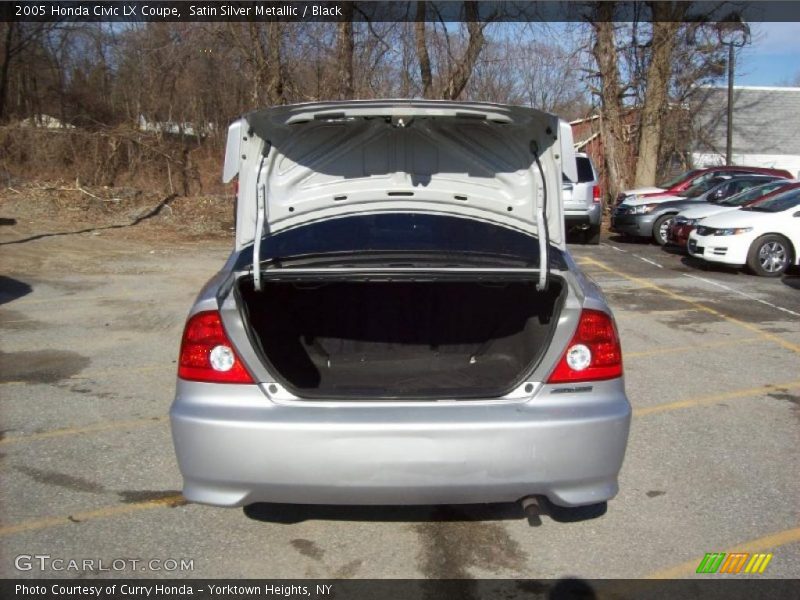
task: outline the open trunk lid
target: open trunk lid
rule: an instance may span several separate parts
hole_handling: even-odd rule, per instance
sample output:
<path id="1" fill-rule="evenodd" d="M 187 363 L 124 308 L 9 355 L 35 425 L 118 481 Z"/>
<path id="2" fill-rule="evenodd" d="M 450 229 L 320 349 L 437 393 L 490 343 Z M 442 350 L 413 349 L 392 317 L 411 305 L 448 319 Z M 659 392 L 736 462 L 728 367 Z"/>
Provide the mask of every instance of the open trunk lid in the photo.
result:
<path id="1" fill-rule="evenodd" d="M 543 278 L 547 270 L 547 246 L 551 243 L 564 248 L 562 178 L 577 181 L 571 128 L 553 115 L 529 108 L 493 104 L 434 101 L 385 100 L 314 103 L 274 107 L 250 113 L 229 127 L 224 174 L 225 182 L 239 175 L 236 242 L 237 251 L 253 243 L 253 263 L 259 264 L 259 245 L 254 240 L 303 225 L 347 216 L 387 213 L 421 213 L 456 216 L 504 226 L 537 238 L 540 249 L 540 272 Z M 256 285 L 260 286 L 259 269 L 255 269 Z"/>

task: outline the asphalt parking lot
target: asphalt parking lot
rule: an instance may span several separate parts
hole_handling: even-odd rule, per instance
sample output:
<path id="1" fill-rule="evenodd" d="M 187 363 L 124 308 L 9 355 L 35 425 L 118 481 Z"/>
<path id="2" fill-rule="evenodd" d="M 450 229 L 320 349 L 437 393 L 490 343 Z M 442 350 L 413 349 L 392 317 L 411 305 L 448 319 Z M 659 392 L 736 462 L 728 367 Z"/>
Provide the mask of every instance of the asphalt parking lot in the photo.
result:
<path id="1" fill-rule="evenodd" d="M 184 316 L 202 283 L 222 264 L 228 249 L 222 242 L 173 244 L 124 241 L 116 232 L 47 237 L 9 244 L 38 232 L 20 225 L 1 229 L 0 326 L 2 330 L 0 428 L 0 576 L 5 577 L 352 577 L 431 578 L 691 577 L 704 553 L 734 550 L 775 553 L 764 576 L 795 578 L 800 571 L 800 463 L 800 273 L 769 281 L 726 269 L 701 269 L 655 246 L 605 239 L 599 247 L 571 246 L 574 257 L 603 288 L 615 312 L 622 338 L 628 394 L 635 409 L 620 493 L 603 516 L 565 523 L 544 516 L 541 526 L 532 526 L 516 505 L 412 508 L 258 507 L 250 510 L 214 508 L 184 503 L 166 417 L 174 387 L 175 363 Z M 193 569 L 181 572 L 133 569 L 96 573 L 15 568 L 15 556 L 37 554 L 66 559 L 191 560 Z"/>

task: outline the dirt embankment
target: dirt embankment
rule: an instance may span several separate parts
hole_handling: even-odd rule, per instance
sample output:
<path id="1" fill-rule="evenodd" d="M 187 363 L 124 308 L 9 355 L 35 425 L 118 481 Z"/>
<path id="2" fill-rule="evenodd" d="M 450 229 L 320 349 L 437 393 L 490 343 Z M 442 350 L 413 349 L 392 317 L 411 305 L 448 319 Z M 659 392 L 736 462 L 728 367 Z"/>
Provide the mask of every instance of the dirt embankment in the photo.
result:
<path id="1" fill-rule="evenodd" d="M 0 188 L 0 224 L 4 225 L 4 243 L 19 242 L 36 237 L 47 237 L 55 235 L 82 234 L 102 235 L 112 233 L 122 238 L 162 241 L 216 239 L 232 238 L 234 221 L 233 214 L 233 196 L 225 195 L 183 197 L 126 187 L 83 186 L 64 182 L 30 183 Z"/>
<path id="2" fill-rule="evenodd" d="M 233 236 L 233 190 L 220 182 L 222 152 L 215 141 L 143 132 L 123 127 L 93 131 L 71 128 L 53 129 L 4 125 L 0 130 L 0 222 L 4 226 L 4 243 L 23 241 L 33 236 L 79 234 L 102 235 L 113 231 L 116 236 L 157 240 L 226 238 Z"/>

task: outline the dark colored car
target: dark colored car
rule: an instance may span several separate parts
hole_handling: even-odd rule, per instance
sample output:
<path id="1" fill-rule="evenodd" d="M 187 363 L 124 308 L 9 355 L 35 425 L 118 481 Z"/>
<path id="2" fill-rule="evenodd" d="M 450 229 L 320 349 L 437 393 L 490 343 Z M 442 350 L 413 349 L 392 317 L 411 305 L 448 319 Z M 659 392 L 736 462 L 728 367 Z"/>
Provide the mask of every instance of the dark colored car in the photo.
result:
<path id="1" fill-rule="evenodd" d="M 709 216 L 731 211 L 747 206 L 751 206 L 776 195 L 792 189 L 800 188 L 800 181 L 778 179 L 762 185 L 753 187 L 716 203 L 705 206 L 697 206 L 681 212 L 672 220 L 668 232 L 668 243 L 686 249 L 690 233 L 697 227 L 699 221 Z"/>
<path id="2" fill-rule="evenodd" d="M 671 200 L 649 203 L 621 204 L 616 207 L 611 217 L 611 230 L 615 232 L 638 237 L 652 237 L 657 244 L 666 245 L 668 230 L 673 219 L 681 211 L 701 203 L 718 202 L 752 187 L 776 180 L 775 176 L 749 175 L 728 178 L 722 177 L 705 180 L 678 194 L 682 199 Z"/>
<path id="3" fill-rule="evenodd" d="M 723 176 L 734 176 L 748 174 L 759 174 L 789 179 L 793 177 L 791 173 L 783 169 L 741 166 L 717 166 L 686 171 L 673 179 L 663 183 L 656 187 L 628 190 L 619 194 L 617 198 L 617 205 L 635 197 L 644 197 L 679 193 L 707 180 Z"/>

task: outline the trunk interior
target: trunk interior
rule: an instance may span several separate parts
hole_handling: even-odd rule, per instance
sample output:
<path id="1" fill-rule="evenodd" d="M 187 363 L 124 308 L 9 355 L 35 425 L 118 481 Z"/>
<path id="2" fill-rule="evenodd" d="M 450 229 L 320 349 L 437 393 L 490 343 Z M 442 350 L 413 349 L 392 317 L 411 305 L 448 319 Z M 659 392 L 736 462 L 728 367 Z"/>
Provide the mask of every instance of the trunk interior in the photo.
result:
<path id="1" fill-rule="evenodd" d="M 503 396 L 522 382 L 548 347 L 565 295 L 562 280 L 552 276 L 549 290 L 537 293 L 534 281 L 472 282 L 432 281 L 350 281 L 297 283 L 264 281 L 262 293 L 255 292 L 250 278 L 239 279 L 238 294 L 246 327 L 255 346 L 271 372 L 295 395 L 306 398 L 368 399 L 385 398 L 480 398 Z"/>

